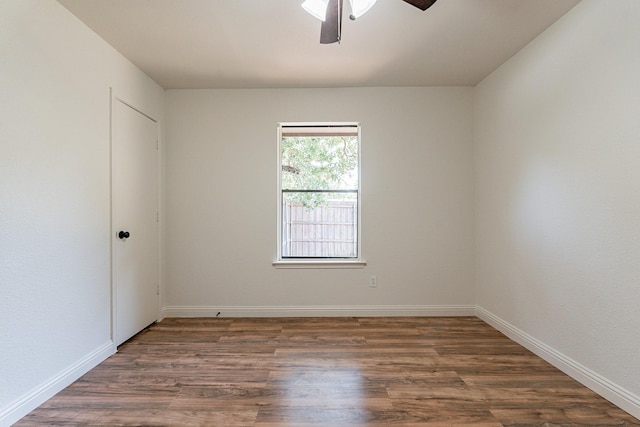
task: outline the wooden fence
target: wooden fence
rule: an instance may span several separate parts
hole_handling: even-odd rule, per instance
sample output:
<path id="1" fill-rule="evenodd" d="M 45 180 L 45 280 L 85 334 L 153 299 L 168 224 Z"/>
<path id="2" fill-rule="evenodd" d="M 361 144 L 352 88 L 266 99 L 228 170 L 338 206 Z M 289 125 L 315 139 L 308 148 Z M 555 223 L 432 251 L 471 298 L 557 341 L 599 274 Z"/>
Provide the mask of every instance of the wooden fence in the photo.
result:
<path id="1" fill-rule="evenodd" d="M 358 223 L 357 202 L 349 200 L 328 201 L 326 205 L 308 209 L 299 203 L 283 200 L 282 229 L 283 236 L 282 257 L 357 257 L 357 235 Z"/>

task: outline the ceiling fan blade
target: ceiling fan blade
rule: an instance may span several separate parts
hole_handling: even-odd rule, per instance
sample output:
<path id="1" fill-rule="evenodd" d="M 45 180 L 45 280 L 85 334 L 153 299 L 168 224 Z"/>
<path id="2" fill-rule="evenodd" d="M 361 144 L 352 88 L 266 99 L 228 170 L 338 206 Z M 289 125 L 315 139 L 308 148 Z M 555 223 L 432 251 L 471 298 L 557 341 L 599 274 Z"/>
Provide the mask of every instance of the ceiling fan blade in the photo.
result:
<path id="1" fill-rule="evenodd" d="M 325 44 L 340 42 L 341 36 L 342 11 L 343 7 L 343 0 L 329 0 L 327 8 L 326 17 L 322 24 L 321 30 L 320 43 Z"/>
<path id="2" fill-rule="evenodd" d="M 404 0 L 405 2 L 410 4 L 424 11 L 426 10 L 434 4 L 437 0 Z"/>

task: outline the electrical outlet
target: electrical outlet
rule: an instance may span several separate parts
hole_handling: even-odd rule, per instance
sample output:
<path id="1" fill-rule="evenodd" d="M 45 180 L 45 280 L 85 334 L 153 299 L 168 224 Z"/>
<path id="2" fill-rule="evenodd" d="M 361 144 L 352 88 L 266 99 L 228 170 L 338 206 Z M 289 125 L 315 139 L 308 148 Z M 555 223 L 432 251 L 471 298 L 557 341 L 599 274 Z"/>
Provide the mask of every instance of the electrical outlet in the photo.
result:
<path id="1" fill-rule="evenodd" d="M 370 277 L 369 286 L 372 287 L 377 287 L 377 277 L 375 275 L 371 275 Z"/>

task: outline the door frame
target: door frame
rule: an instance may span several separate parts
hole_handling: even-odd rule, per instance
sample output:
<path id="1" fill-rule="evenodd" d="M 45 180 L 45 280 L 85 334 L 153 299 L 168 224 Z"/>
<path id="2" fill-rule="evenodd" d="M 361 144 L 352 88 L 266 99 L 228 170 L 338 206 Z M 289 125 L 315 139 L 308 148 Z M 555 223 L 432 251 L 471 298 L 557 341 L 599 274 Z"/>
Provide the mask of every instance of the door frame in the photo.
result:
<path id="1" fill-rule="evenodd" d="M 156 321 L 162 320 L 161 307 L 163 284 L 162 264 L 163 248 L 162 232 L 163 228 L 163 217 L 161 208 L 163 204 L 162 190 L 163 186 L 162 177 L 162 145 L 160 121 L 136 106 L 131 102 L 110 87 L 109 124 L 109 167 L 110 209 L 110 231 L 109 240 L 110 262 L 110 338 L 114 348 L 114 352 L 117 351 L 116 339 L 117 327 L 117 293 L 116 270 L 114 250 L 114 237 L 118 228 L 116 222 L 118 220 L 114 202 L 116 189 L 114 183 L 114 165 L 115 129 L 116 120 L 115 115 L 116 102 L 119 102 L 141 114 L 155 123 L 156 129 L 156 136 L 158 143 L 156 160 L 157 164 L 158 204 L 157 208 L 158 214 L 158 250 L 157 254 L 158 264 L 158 280 L 156 316 Z"/>

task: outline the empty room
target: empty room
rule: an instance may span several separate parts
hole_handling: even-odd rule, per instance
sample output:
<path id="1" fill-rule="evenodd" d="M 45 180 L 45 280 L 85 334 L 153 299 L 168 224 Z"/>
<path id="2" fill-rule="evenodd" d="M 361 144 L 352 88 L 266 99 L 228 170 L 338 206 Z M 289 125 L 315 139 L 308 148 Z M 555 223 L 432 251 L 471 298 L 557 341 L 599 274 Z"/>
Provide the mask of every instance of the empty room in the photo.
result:
<path id="1" fill-rule="evenodd" d="M 0 0 L 0 425 L 334 426 L 349 425 L 640 425 L 640 0 L 291 0 Z"/>

